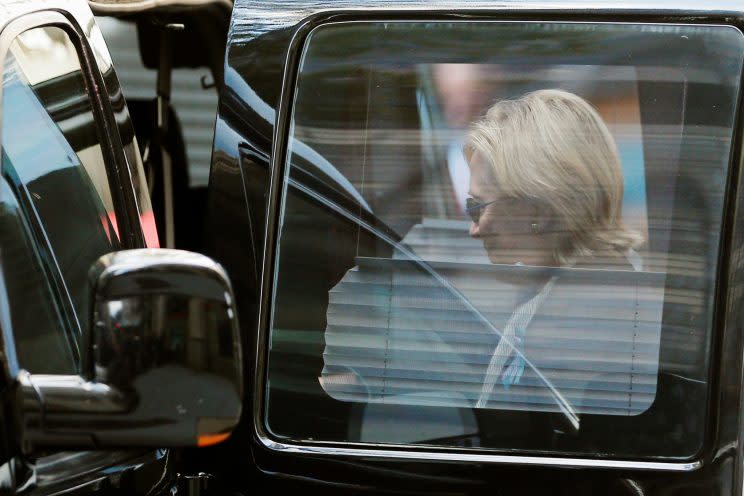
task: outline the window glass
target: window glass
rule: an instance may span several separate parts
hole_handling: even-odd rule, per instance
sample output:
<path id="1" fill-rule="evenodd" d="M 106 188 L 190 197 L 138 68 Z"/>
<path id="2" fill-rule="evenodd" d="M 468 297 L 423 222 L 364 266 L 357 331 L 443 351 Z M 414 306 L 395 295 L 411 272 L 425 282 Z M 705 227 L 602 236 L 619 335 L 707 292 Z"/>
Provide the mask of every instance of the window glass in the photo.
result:
<path id="1" fill-rule="evenodd" d="M 35 373 L 66 374 L 74 373 L 76 369 L 71 346 L 64 333 L 60 332 L 64 319 L 63 314 L 55 303 L 54 292 L 39 256 L 42 251 L 36 246 L 30 229 L 24 219 L 21 208 L 5 178 L 0 178 L 0 232 L 2 232 L 2 273 L 9 300 L 12 304 L 10 308 L 10 319 L 16 343 L 17 358 L 22 367 Z"/>
<path id="2" fill-rule="evenodd" d="M 11 45 L 6 55 L 3 80 L 2 153 L 2 171 L 20 204 L 26 223 L 34 229 L 34 246 L 40 251 L 60 300 L 72 303 L 72 328 L 86 326 L 88 319 L 88 270 L 98 257 L 120 247 L 119 231 L 108 174 L 103 156 L 100 137 L 76 48 L 66 32 L 57 27 L 42 27 L 23 32 Z M 61 280 L 54 282 L 54 274 L 61 274 Z"/>
<path id="3" fill-rule="evenodd" d="M 701 447 L 705 419 L 713 297 L 734 116 L 741 73 L 742 34 L 723 26 L 538 23 L 368 23 L 321 26 L 308 37 L 300 63 L 288 144 L 269 342 L 266 423 L 272 435 L 289 440 L 472 447 L 622 457 L 657 456 L 688 458 Z M 291 413 L 302 403 L 305 421 Z"/>

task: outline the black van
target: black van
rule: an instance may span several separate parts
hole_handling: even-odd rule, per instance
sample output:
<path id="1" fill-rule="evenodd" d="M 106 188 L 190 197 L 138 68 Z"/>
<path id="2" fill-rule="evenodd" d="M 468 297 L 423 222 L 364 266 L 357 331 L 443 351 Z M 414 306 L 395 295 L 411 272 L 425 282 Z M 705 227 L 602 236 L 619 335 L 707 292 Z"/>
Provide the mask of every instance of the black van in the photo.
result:
<path id="1" fill-rule="evenodd" d="M 742 493 L 742 355 L 739 257 L 744 238 L 740 223 L 741 111 L 744 9 L 733 3 L 598 2 L 238 1 L 92 1 L 94 11 L 136 22 L 144 65 L 158 69 L 158 98 L 134 126 L 144 153 L 141 173 L 136 148 L 124 155 L 133 185 L 148 176 L 154 209 L 149 215 L 146 198 L 123 221 L 101 223 L 108 234 L 140 218 L 139 248 L 149 237 L 170 247 L 198 250 L 220 263 L 231 279 L 245 360 L 231 390 L 246 385 L 239 422 L 228 438 L 237 411 L 229 401 L 195 393 L 196 405 L 224 417 L 204 437 L 178 438 L 165 419 L 150 418 L 151 445 L 165 448 L 124 476 L 106 478 L 88 491 L 216 493 L 315 490 L 335 494 L 501 494 L 726 495 Z M 63 380 L 105 385 L 126 400 L 147 397 L 129 370 L 163 373 L 161 362 L 209 366 L 210 377 L 224 379 L 237 349 L 219 318 L 197 320 L 180 309 L 151 325 L 160 345 L 128 343 L 142 357 L 114 367 L 114 332 L 79 330 L 95 339 L 80 352 L 83 372 Z M 181 109 L 169 104 L 171 69 L 183 66 L 207 66 L 217 84 L 219 100 L 208 189 L 198 192 L 175 180 L 183 172 L 174 125 Z M 17 406 L 12 413 L 22 424 L 7 431 L 25 434 L 5 459 L 38 475 L 41 446 L 81 449 L 62 414 L 92 418 L 66 401 L 53 401 L 38 417 Z M 90 77 L 96 120 L 130 124 L 114 79 L 103 67 Z M 114 400 L 93 425 L 107 431 L 88 434 L 97 448 L 146 447 L 138 436 L 107 436 L 114 425 L 130 428 Z M 89 320 L 112 330 L 131 323 L 147 288 L 163 287 L 138 274 L 138 301 L 104 305 L 114 317 Z M 37 391 L 38 403 L 56 396 L 43 390 L 65 371 L 45 370 L 44 383 L 24 373 L 8 376 L 16 389 Z M 160 391 L 186 394 L 201 381 L 162 376 Z M 108 153 L 120 160 L 133 131 L 106 134 Z M 13 195 L 31 205 L 48 197 L 19 180 Z M 146 187 L 117 188 L 112 203 L 139 198 Z M 195 345 L 206 322 L 214 322 L 213 344 Z M 214 359 L 192 362 L 195 350 L 214 350 Z M 52 289 L 71 287 L 62 268 Z M 39 418 L 61 431 L 35 430 Z M 200 286 L 178 277 L 181 292 Z M 18 302 L 9 295 L 10 329 Z M 67 315 L 78 315 L 71 288 Z M 74 26 L 94 26 L 82 13 Z M 176 412 L 193 408 L 176 402 Z"/>
<path id="2" fill-rule="evenodd" d="M 4 494 L 47 494 L 109 492 L 143 493 L 168 492 L 179 487 L 173 454 L 163 447 L 211 446 L 228 438 L 237 423 L 242 406 L 242 368 L 235 300 L 226 272 L 204 254 L 161 248 L 134 131 L 107 49 L 88 5 L 81 1 L 7 2 L 0 10 L 0 58 L 3 66 L 0 181 L 0 326 L 2 330 L 2 436 L 0 483 Z"/>
<path id="3" fill-rule="evenodd" d="M 741 154 L 742 9 L 737 3 L 603 2 L 236 1 L 232 14 L 209 185 L 207 253 L 224 265 L 234 282 L 244 338 L 252 357 L 244 378 L 251 386 L 238 434 L 230 442 L 231 476 L 255 464 L 266 487 L 376 493 L 593 494 L 738 494 L 742 491 L 741 410 L 742 391 L 740 174 Z M 619 249 L 586 248 L 600 237 Z"/>

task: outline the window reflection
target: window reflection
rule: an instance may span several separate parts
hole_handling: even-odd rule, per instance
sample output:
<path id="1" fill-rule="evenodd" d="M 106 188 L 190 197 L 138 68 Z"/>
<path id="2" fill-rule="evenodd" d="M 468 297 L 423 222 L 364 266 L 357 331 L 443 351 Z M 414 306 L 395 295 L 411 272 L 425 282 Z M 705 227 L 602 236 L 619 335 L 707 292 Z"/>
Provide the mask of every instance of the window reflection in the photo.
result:
<path id="1" fill-rule="evenodd" d="M 88 310 L 87 272 L 97 257 L 120 248 L 119 227 L 98 131 L 90 99 L 75 46 L 65 31 L 55 27 L 43 27 L 26 31 L 13 41 L 7 54 L 4 67 L 2 140 L 3 148 L 2 173 L 13 189 L 28 225 L 37 226 L 35 244 L 53 280 L 55 273 L 61 273 L 63 279 L 54 285 L 61 302 L 70 297 L 73 308 L 73 328 L 88 325 Z"/>
<path id="2" fill-rule="evenodd" d="M 22 367 L 34 373 L 67 374 L 75 373 L 77 369 L 71 344 L 61 329 L 64 324 L 64 316 L 55 301 L 53 288 L 45 273 L 38 246 L 33 240 L 32 231 L 25 220 L 21 208 L 4 176 L 0 181 L 0 230 L 3 234 L 2 245 L 2 268 L 4 285 L 11 307 L 7 316 L 10 320 L 16 345 L 17 360 Z M 13 359 L 9 356 L 9 363 L 13 364 Z"/>

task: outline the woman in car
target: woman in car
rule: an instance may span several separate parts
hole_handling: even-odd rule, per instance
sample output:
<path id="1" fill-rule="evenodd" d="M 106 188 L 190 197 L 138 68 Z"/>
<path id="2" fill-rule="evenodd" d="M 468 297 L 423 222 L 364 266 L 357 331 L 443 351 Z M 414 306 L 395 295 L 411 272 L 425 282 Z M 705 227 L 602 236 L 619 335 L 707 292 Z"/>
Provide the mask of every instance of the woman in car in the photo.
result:
<path id="1" fill-rule="evenodd" d="M 470 168 L 470 196 L 466 210 L 471 217 L 470 236 L 481 240 L 492 263 L 541 266 L 549 269 L 526 272 L 518 304 L 502 329 L 502 336 L 488 366 L 478 405 L 484 407 L 497 381 L 506 387 L 519 382 L 525 367 L 524 345 L 531 321 L 559 282 L 560 275 L 550 267 L 574 267 L 633 270 L 633 248 L 641 242 L 640 236 L 626 227 L 622 219 L 623 175 L 615 143 L 600 115 L 589 103 L 577 95 L 562 90 L 550 89 L 532 92 L 516 100 L 503 100 L 492 106 L 483 117 L 472 125 L 466 141 L 465 152 Z"/>

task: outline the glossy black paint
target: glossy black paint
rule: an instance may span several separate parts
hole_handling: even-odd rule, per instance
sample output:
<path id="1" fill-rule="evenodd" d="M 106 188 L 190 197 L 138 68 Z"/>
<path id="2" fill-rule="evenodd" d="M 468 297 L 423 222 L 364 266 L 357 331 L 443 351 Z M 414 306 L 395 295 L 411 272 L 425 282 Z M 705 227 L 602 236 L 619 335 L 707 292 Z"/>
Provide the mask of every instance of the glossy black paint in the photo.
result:
<path id="1" fill-rule="evenodd" d="M 429 20 L 502 19 L 729 24 L 744 27 L 744 10 L 735 2 L 625 2 L 621 3 L 561 2 L 540 3 L 518 2 L 389 1 L 237 1 L 228 40 L 224 86 L 221 96 L 215 136 L 208 220 L 213 232 L 208 250 L 231 274 L 242 319 L 243 340 L 254 353 L 245 374 L 248 386 L 255 377 L 255 389 L 246 396 L 257 404 L 245 404 L 245 413 L 235 439 L 228 447 L 232 470 L 243 470 L 255 461 L 263 485 L 303 490 L 317 486 L 326 490 L 418 493 L 563 494 L 723 495 L 741 494 L 743 456 L 741 407 L 742 347 L 741 330 L 744 314 L 740 304 L 743 284 L 744 222 L 740 214 L 742 185 L 741 115 L 737 119 L 737 136 L 728 197 L 716 297 L 716 328 L 712 380 L 714 394 L 709 406 L 707 442 L 700 458 L 703 467 L 687 473 L 666 473 L 638 470 L 604 469 L 564 469 L 454 463 L 422 463 L 281 453 L 266 448 L 259 438 L 264 357 L 255 354 L 261 334 L 267 330 L 278 210 L 289 109 L 292 99 L 292 85 L 304 36 L 316 25 L 333 21 L 425 19 Z"/>
<path id="2" fill-rule="evenodd" d="M 18 487 L 25 487 L 25 494 L 56 494 L 68 492 L 71 486 L 76 487 L 76 494 L 146 494 L 151 491 L 155 494 L 162 494 L 168 492 L 173 483 L 166 475 L 174 470 L 177 460 L 166 450 L 155 450 L 144 453 L 136 451 L 112 451 L 104 453 L 90 451 L 74 453 L 60 453 L 37 460 L 14 464 L 13 470 L 17 478 L 16 483 Z"/>
<path id="3" fill-rule="evenodd" d="M 37 452 L 30 456 L 20 455 L 19 427 L 15 399 L 19 386 L 14 380 L 18 372 L 18 363 L 11 354 L 13 335 L 7 316 L 7 295 L 0 275 L 0 326 L 3 338 L 1 413 L 3 429 L 0 437 L 0 491 L 4 494 L 109 494 L 159 494 L 170 491 L 176 480 L 176 454 L 165 450 L 88 452 Z M 130 248 L 144 247 L 144 241 L 134 183 L 139 153 L 134 142 L 134 132 L 116 76 L 107 57 L 108 52 L 87 3 L 62 0 L 23 1 L 5 2 L 0 9 L 0 53 L 4 56 L 10 42 L 20 31 L 42 25 L 55 25 L 65 30 L 70 37 L 78 42 L 78 53 L 94 104 L 97 124 L 104 127 L 105 135 L 101 138 L 102 150 L 111 169 L 109 174 L 123 245 Z"/>

